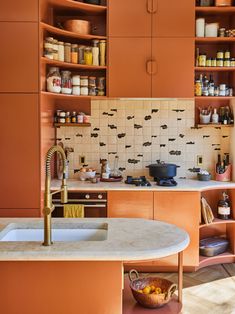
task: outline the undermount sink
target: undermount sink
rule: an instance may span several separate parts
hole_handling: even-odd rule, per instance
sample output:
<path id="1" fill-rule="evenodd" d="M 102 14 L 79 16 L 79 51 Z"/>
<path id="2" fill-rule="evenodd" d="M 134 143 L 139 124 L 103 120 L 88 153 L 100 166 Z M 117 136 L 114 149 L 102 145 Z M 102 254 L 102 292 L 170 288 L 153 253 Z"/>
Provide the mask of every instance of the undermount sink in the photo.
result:
<path id="1" fill-rule="evenodd" d="M 103 241 L 107 239 L 107 229 L 52 229 L 52 241 L 66 242 L 87 241 Z M 0 239 L 1 242 L 5 242 L 9 241 L 14 242 L 23 242 L 38 241 L 42 242 L 43 238 L 44 230 L 42 229 L 12 229 L 4 235 L 2 239 Z"/>

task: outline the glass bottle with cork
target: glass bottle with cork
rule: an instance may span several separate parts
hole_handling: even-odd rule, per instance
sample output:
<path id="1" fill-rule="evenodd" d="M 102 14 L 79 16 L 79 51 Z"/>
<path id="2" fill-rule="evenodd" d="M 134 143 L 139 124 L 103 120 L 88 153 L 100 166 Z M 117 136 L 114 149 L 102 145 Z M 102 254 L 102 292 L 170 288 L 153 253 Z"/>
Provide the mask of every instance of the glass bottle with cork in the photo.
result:
<path id="1" fill-rule="evenodd" d="M 225 192 L 223 192 L 223 199 L 219 200 L 218 205 L 218 218 L 224 220 L 232 219 L 231 218 L 231 202 L 229 197 L 227 193 Z"/>

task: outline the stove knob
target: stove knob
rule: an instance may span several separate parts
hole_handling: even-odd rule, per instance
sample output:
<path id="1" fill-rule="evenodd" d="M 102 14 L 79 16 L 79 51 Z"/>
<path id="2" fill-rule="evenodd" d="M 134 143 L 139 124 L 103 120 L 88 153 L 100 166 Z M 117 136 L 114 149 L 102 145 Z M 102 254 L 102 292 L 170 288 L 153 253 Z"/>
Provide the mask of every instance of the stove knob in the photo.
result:
<path id="1" fill-rule="evenodd" d="M 86 199 L 90 199 L 90 195 L 88 194 L 86 194 L 85 197 Z"/>
<path id="2" fill-rule="evenodd" d="M 103 195 L 101 194 L 99 194 L 98 197 L 98 199 L 103 199 Z"/>

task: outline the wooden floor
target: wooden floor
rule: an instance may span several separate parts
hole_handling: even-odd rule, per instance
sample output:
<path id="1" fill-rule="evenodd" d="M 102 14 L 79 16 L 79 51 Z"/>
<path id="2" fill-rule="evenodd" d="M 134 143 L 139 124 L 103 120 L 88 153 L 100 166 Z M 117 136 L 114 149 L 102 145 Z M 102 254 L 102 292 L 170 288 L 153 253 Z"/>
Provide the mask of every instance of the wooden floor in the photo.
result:
<path id="1" fill-rule="evenodd" d="M 196 272 L 192 273 L 184 273 L 183 305 L 182 314 L 235 314 L 235 264 L 224 264 L 220 265 L 216 265 L 200 269 Z M 170 273 L 144 274 L 144 273 L 139 276 L 160 276 L 168 279 L 176 283 L 177 283 L 177 273 Z"/>

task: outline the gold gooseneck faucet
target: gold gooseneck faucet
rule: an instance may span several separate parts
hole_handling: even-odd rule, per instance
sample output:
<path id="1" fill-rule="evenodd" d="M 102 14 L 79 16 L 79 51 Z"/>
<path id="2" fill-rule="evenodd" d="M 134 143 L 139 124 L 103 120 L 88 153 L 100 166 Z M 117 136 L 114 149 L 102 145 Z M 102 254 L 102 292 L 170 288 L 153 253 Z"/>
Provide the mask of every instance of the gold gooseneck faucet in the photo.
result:
<path id="1" fill-rule="evenodd" d="M 62 147 L 58 146 L 52 146 L 48 151 L 46 157 L 46 174 L 45 183 L 44 206 L 43 212 L 44 216 L 44 240 L 43 244 L 44 246 L 48 246 L 52 245 L 51 228 L 51 215 L 55 207 L 54 206 L 52 202 L 52 195 L 61 192 L 61 203 L 67 203 L 68 199 L 67 194 L 68 194 L 66 180 L 66 156 L 64 151 Z M 60 153 L 63 163 L 63 175 L 61 189 L 57 191 L 51 193 L 50 188 L 51 190 L 51 160 L 53 156 L 56 152 Z"/>

